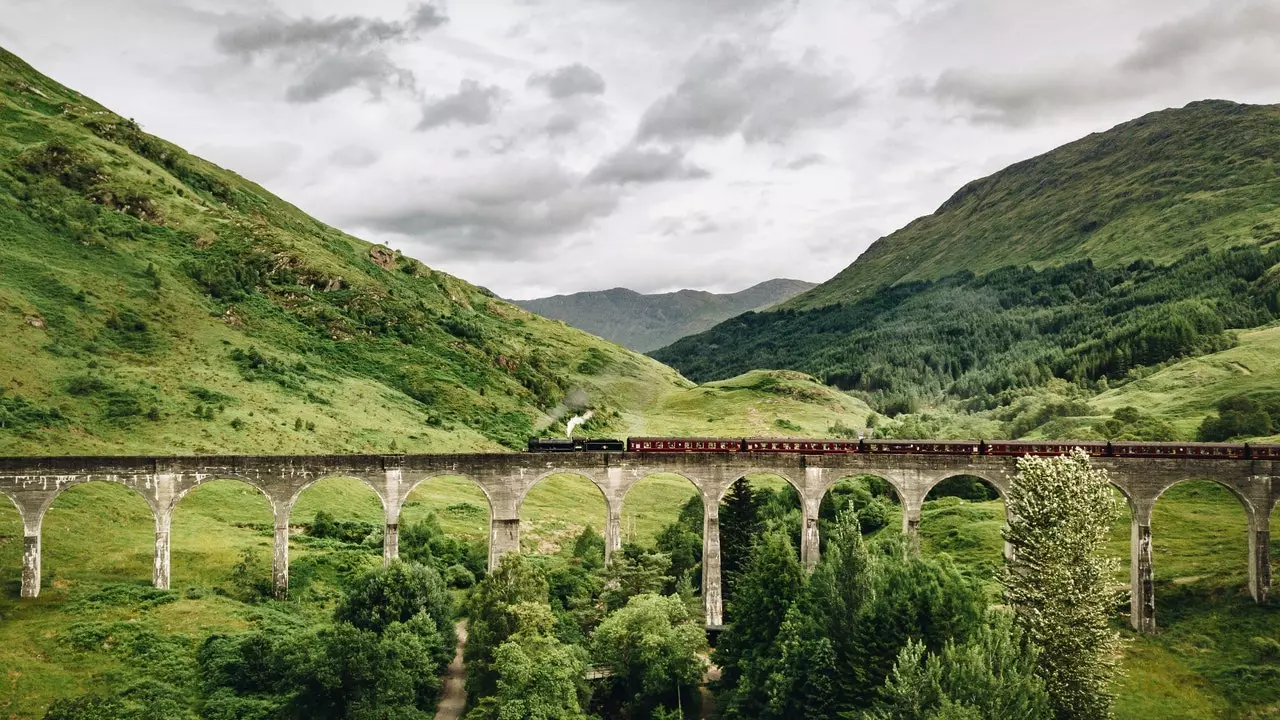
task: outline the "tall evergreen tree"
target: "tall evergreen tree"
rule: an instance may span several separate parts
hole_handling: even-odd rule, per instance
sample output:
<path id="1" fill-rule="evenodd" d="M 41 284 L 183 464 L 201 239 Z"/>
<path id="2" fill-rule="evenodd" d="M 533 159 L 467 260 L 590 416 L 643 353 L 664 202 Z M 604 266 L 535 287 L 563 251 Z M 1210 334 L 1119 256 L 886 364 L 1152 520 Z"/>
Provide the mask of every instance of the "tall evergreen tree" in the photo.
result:
<path id="1" fill-rule="evenodd" d="M 775 641 L 789 610 L 802 591 L 805 580 L 804 571 L 787 536 L 777 531 L 766 533 L 750 551 L 737 591 L 728 608 L 734 613 L 734 622 L 721 637 L 713 658 L 722 671 L 722 687 L 727 690 L 726 717 L 759 718 L 767 702 L 767 680 L 777 666 L 778 654 Z"/>
<path id="2" fill-rule="evenodd" d="M 749 558 L 753 544 L 759 536 L 762 527 L 759 498 L 746 479 L 742 477 L 733 484 L 722 501 L 719 511 L 719 520 L 721 555 L 722 597 L 726 606 L 730 605 L 736 588 L 738 578 Z M 732 609 L 726 609 L 726 619 L 732 615 Z"/>
<path id="3" fill-rule="evenodd" d="M 1002 578 L 1006 599 L 1030 639 L 1042 649 L 1037 670 L 1046 683 L 1056 717 L 1062 720 L 1092 720 L 1111 717 L 1113 698 L 1110 688 L 1120 649 L 1120 635 L 1110 627 L 1109 614 L 1120 598 L 1109 586 L 1118 563 L 1101 552 L 1119 508 L 1104 470 L 1092 468 L 1088 455 L 1079 449 L 1064 458 L 1022 458 L 1008 496 L 1008 524 L 1004 535 L 1016 551 Z"/>

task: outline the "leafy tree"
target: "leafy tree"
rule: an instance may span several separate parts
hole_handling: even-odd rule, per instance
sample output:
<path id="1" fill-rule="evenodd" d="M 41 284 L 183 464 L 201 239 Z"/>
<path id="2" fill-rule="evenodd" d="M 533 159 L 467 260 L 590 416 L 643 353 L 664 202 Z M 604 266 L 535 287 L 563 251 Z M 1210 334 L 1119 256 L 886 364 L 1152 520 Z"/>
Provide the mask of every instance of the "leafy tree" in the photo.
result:
<path id="1" fill-rule="evenodd" d="M 444 581 L 436 570 L 416 563 L 393 561 L 389 565 L 372 570 L 354 580 L 334 612 L 336 621 L 349 623 L 359 629 L 382 633 L 392 624 L 409 622 L 425 612 L 443 643 L 444 662 L 452 657 L 454 645 L 453 616 L 453 600 Z"/>
<path id="2" fill-rule="evenodd" d="M 596 570 L 604 567 L 605 539 L 588 523 L 575 540 L 572 556 L 580 560 L 581 565 L 590 570 Z"/>
<path id="3" fill-rule="evenodd" d="M 494 691 L 480 699 L 475 708 L 466 715 L 467 720 L 589 720 L 582 709 L 589 699 L 589 689 L 584 681 L 587 664 L 587 654 L 582 648 L 562 643 L 550 635 L 555 620 L 545 605 L 534 601 L 515 604 L 510 610 L 513 632 L 494 652 L 490 671 L 493 675 Z"/>
<path id="4" fill-rule="evenodd" d="M 1210 416 L 1203 421 L 1197 432 L 1197 439 L 1204 442 L 1220 442 L 1240 438 L 1260 437 L 1272 434 L 1275 429 L 1272 419 L 1272 415 L 1262 403 L 1246 395 L 1236 395 L 1221 400 L 1217 405 L 1217 416 Z M 1276 411 L 1280 411 L 1280 403 L 1276 403 Z"/>
<path id="5" fill-rule="evenodd" d="M 497 568 L 474 588 L 468 604 L 469 627 L 468 640 L 465 650 L 465 660 L 468 671 L 467 692 L 474 697 L 490 696 L 496 689 L 497 673 L 492 667 L 497 649 L 517 632 L 519 619 L 515 608 L 525 602 L 545 606 L 549 603 L 549 590 L 546 576 L 530 560 L 519 553 L 509 553 L 502 556 Z"/>
<path id="6" fill-rule="evenodd" d="M 658 707 L 681 707 L 676 695 L 683 694 L 684 700 L 690 702 L 705 670 L 705 662 L 698 653 L 706 644 L 705 629 L 679 598 L 654 594 L 631 597 L 626 606 L 607 616 L 592 636 L 592 653 L 595 664 L 613 670 L 605 703 L 608 717 L 646 718 Z"/>
<path id="7" fill-rule="evenodd" d="M 970 717 L 986 720 L 1017 718 L 1024 720 L 1049 720 L 1053 717 L 1044 683 L 1035 673 L 1038 649 L 1027 641 L 1008 616 L 992 613 L 987 624 L 977 630 L 968 642 L 960 644 L 948 640 L 940 653 L 928 653 L 923 643 L 912 640 L 903 648 L 891 673 L 881 691 L 881 700 L 867 716 L 868 720 L 915 720 L 920 718 Z"/>
<path id="8" fill-rule="evenodd" d="M 648 552 L 637 546 L 628 545 L 613 558 L 613 562 L 604 571 L 605 588 L 601 596 L 607 611 L 612 612 L 624 607 L 631 598 L 642 595 L 662 593 L 663 589 L 674 584 L 674 579 L 669 574 L 671 563 L 669 556 L 659 553 Z"/>
<path id="9" fill-rule="evenodd" d="M 312 719 L 380 720 L 385 717 L 400 720 L 426 720 L 432 716 L 437 701 L 443 667 L 438 651 L 443 643 L 426 613 L 406 622 L 392 622 L 379 633 L 341 622 L 311 638 L 292 644 L 285 659 L 289 670 L 283 684 L 294 691 L 285 713 L 289 718 Z"/>
<path id="10" fill-rule="evenodd" d="M 1006 598 L 1028 638 L 1042 649 L 1037 668 L 1048 689 L 1055 716 L 1062 719 L 1110 718 L 1113 698 L 1110 688 L 1120 649 L 1119 634 L 1109 626 L 1109 614 L 1119 597 L 1108 585 L 1118 563 L 1101 553 L 1119 509 L 1104 470 L 1093 468 L 1087 455 L 1079 449 L 1069 456 L 1054 458 L 1023 458 L 1009 492 L 1006 537 L 1016 551 L 1002 578 Z"/>

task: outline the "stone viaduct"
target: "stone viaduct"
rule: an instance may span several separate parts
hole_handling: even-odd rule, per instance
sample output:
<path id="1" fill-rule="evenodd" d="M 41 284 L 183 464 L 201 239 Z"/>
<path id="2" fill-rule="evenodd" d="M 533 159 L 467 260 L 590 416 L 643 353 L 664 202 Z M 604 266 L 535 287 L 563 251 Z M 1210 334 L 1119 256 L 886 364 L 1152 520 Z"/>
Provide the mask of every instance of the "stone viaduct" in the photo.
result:
<path id="1" fill-rule="evenodd" d="M 1016 458 L 995 456 L 854 454 L 849 455 L 646 453 L 516 453 L 504 454 L 152 457 L 0 457 L 0 491 L 17 505 L 25 529 L 21 596 L 36 597 L 40 589 L 42 520 L 56 497 L 69 487 L 92 481 L 116 482 L 132 488 L 146 500 L 155 518 L 154 586 L 169 587 L 169 537 L 171 516 L 179 500 L 193 488 L 212 480 L 233 478 L 262 491 L 273 509 L 275 521 L 273 581 L 279 595 L 288 591 L 289 514 L 301 491 L 323 478 L 342 477 L 361 480 L 377 494 L 385 511 L 384 560 L 397 557 L 399 515 L 404 502 L 415 486 L 438 476 L 464 476 L 477 484 L 488 498 L 490 514 L 489 565 L 503 554 L 520 550 L 520 506 L 529 489 L 550 474 L 565 473 L 586 477 L 599 488 L 607 504 L 606 558 L 621 547 L 621 512 L 625 495 L 639 480 L 656 473 L 677 473 L 690 481 L 700 494 L 704 504 L 703 587 L 706 621 L 713 628 L 723 624 L 718 502 L 736 480 L 750 474 L 773 473 L 785 479 L 797 490 L 803 506 L 802 561 L 811 569 L 819 559 L 818 510 L 826 491 L 843 478 L 873 474 L 891 483 L 902 505 L 904 532 L 913 537 L 918 531 L 922 504 L 931 487 L 948 478 L 961 475 L 981 477 L 1004 496 L 1016 471 Z M 1151 518 L 1155 502 L 1166 489 L 1185 480 L 1210 479 L 1228 488 L 1241 503 L 1247 516 L 1249 589 L 1255 601 L 1265 602 L 1270 585 L 1269 518 L 1280 495 L 1280 462 L 1193 458 L 1169 459 L 1094 458 L 1095 465 L 1109 471 L 1112 483 L 1126 496 L 1131 514 L 1131 623 L 1137 631 L 1155 630 Z"/>

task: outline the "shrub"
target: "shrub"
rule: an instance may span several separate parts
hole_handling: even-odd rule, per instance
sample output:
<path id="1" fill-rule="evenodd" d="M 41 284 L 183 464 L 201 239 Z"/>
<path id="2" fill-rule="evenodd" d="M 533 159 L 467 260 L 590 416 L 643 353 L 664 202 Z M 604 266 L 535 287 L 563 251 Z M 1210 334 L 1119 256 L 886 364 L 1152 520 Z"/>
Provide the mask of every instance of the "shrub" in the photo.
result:
<path id="1" fill-rule="evenodd" d="M 453 588 L 464 589 L 472 587 L 476 581 L 475 575 L 471 571 L 461 564 L 455 564 L 448 567 L 445 573 L 445 580 L 449 587 Z"/>

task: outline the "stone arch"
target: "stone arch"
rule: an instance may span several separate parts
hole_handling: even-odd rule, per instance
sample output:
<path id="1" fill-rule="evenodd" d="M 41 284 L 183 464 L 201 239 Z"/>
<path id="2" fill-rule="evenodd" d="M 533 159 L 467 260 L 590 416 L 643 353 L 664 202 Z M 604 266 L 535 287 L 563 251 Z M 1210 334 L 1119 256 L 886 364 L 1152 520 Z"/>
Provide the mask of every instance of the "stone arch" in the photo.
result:
<path id="1" fill-rule="evenodd" d="M 38 508 L 34 524 L 38 528 L 42 527 L 48 511 L 64 493 L 75 487 L 92 483 L 106 483 L 126 487 L 144 500 L 152 515 L 153 523 L 157 531 L 161 530 L 163 521 L 166 516 L 153 497 L 146 494 L 133 483 L 116 479 L 92 477 L 72 480 L 64 484 L 60 484 L 55 492 L 46 499 Z"/>
<path id="2" fill-rule="evenodd" d="M 323 481 L 330 480 L 353 480 L 357 481 L 373 492 L 378 499 L 385 515 L 389 504 L 381 489 L 365 477 L 361 476 L 341 474 L 324 474 L 310 479 L 296 488 L 288 500 L 286 513 L 291 514 L 293 509 L 302 493 L 308 489 Z"/>
<path id="3" fill-rule="evenodd" d="M 40 537 L 41 565 L 57 587 L 57 579 L 88 572 L 94 581 L 104 579 L 127 582 L 157 581 L 156 560 L 157 538 L 163 533 L 167 538 L 167 527 L 162 526 L 165 516 L 157 509 L 155 501 L 132 483 L 111 479 L 89 477 L 64 483 L 40 505 L 34 526 Z M 68 503 L 68 492 L 89 493 L 89 499 L 102 492 L 117 493 L 116 488 L 125 488 L 130 492 L 122 492 L 113 500 L 121 512 L 110 519 L 111 531 L 96 535 L 91 513 L 102 512 L 101 504 L 59 507 L 59 502 Z M 112 557 L 112 563 L 93 568 L 94 559 Z M 89 486 L 99 486 L 101 491 L 92 490 Z M 148 516 L 151 521 L 149 528 L 145 522 Z"/>
<path id="4" fill-rule="evenodd" d="M 837 485 L 843 481 L 861 476 L 874 477 L 889 484 L 900 504 L 905 504 L 910 496 L 907 490 L 909 484 L 902 478 L 891 472 L 885 472 L 874 469 L 865 470 L 847 471 L 841 470 L 824 473 L 822 484 L 819 488 L 820 492 L 817 496 L 820 500 L 824 497 Z"/>
<path id="5" fill-rule="evenodd" d="M 7 498 L 12 504 L 18 515 L 20 523 L 24 526 L 24 530 L 26 525 L 24 508 L 22 506 L 18 501 L 18 499 L 12 495 L 6 490 L 0 489 L 0 494 Z"/>
<path id="6" fill-rule="evenodd" d="M 734 469 L 730 474 L 733 478 L 721 488 L 716 499 L 716 503 L 723 503 L 725 497 L 735 483 L 753 475 L 775 475 L 785 480 L 802 500 L 805 496 L 805 488 L 787 473 L 774 468 L 762 467 L 750 467 L 743 469 Z"/>
<path id="7" fill-rule="evenodd" d="M 606 537 L 606 550 L 608 551 L 609 518 L 620 510 L 608 489 L 593 473 L 577 469 L 554 469 L 540 474 L 530 483 L 521 488 L 516 500 L 515 512 L 521 526 L 522 541 L 542 537 L 540 547 L 558 544 L 561 548 L 568 537 L 555 529 L 555 525 L 562 525 L 565 532 L 580 524 L 584 527 L 590 526 Z M 542 491 L 534 492 L 540 486 L 547 487 L 547 483 L 556 475 L 583 481 L 593 489 L 594 493 L 587 493 L 576 502 L 568 504 L 581 509 L 572 518 L 554 504 L 548 503 L 541 525 L 557 535 L 554 540 L 542 536 L 541 528 L 528 518 L 531 495 L 535 497 Z M 603 511 L 598 523 L 586 517 L 587 512 L 584 506 L 592 503 L 597 496 Z M 526 523 L 537 533 L 525 533 L 523 529 Z"/>
<path id="8" fill-rule="evenodd" d="M 406 486 L 401 493 L 399 501 L 396 505 L 394 517 L 389 517 L 390 521 L 398 522 L 404 504 L 409 498 L 412 493 L 430 481 L 441 478 L 454 477 L 462 477 L 479 489 L 484 496 L 487 504 L 487 509 L 490 519 L 494 516 L 495 511 L 493 498 L 488 487 L 471 476 L 460 472 L 439 472 L 421 476 Z"/>
<path id="9" fill-rule="evenodd" d="M 1251 499 L 1240 491 L 1240 489 L 1232 484 L 1208 475 L 1203 476 L 1193 475 L 1180 477 L 1161 484 L 1151 497 L 1148 513 L 1154 512 L 1155 507 L 1166 492 L 1176 486 L 1191 482 L 1204 481 L 1211 482 L 1224 488 L 1231 493 L 1241 505 L 1249 522 L 1249 526 L 1253 527 L 1259 511 L 1254 505 Z"/>
<path id="10" fill-rule="evenodd" d="M 971 566 L 982 570 L 989 580 L 994 580 L 1002 559 L 1007 560 L 1013 558 L 1014 548 L 1002 536 L 1001 529 L 1008 525 L 1008 488 L 1005 479 L 996 480 L 990 475 L 968 469 L 958 471 L 941 473 L 922 488 L 919 529 L 921 547 L 947 553 Z M 968 498 L 960 498 L 964 503 L 936 504 L 944 498 L 929 499 L 930 494 L 948 480 L 966 477 L 975 478 L 995 492 L 996 498 L 976 502 Z M 993 517 L 988 510 L 980 507 L 979 502 L 998 502 L 1000 506 L 999 517 Z M 931 519 L 926 520 L 926 505 Z"/>
<path id="11" fill-rule="evenodd" d="M 657 476 L 666 475 L 679 478 L 684 482 L 675 484 L 682 486 L 687 483 L 688 488 L 693 492 L 679 504 L 683 506 L 691 498 L 697 497 L 702 511 L 702 516 L 705 517 L 707 500 L 700 485 L 686 474 L 679 472 L 655 471 L 646 473 L 636 478 L 620 491 L 620 511 L 624 525 L 622 532 L 623 536 L 627 535 L 626 516 L 629 500 L 633 499 L 633 492 L 640 486 L 648 482 L 653 482 Z M 701 533 L 701 518 L 699 524 L 699 533 Z"/>
<path id="12" fill-rule="evenodd" d="M 249 486 L 260 493 L 267 501 L 269 506 L 274 511 L 278 499 L 270 494 L 266 488 L 248 477 L 232 474 L 219 474 L 199 476 L 191 483 L 182 485 L 181 489 L 175 492 L 165 511 L 170 515 L 175 511 L 180 501 L 192 491 L 209 483 L 221 481 L 236 482 Z"/>
<path id="13" fill-rule="evenodd" d="M 577 476 L 587 480 L 598 489 L 608 505 L 611 500 L 607 481 L 603 480 L 593 471 L 580 468 L 558 468 L 548 470 L 537 475 L 533 481 L 528 483 L 521 488 L 516 500 L 517 512 L 523 504 L 529 492 L 536 486 L 552 476 L 559 475 L 568 475 Z"/>
<path id="14" fill-rule="evenodd" d="M 1221 577 L 1220 568 L 1239 578 L 1241 585 L 1251 584 L 1250 570 L 1252 561 L 1251 544 L 1256 518 L 1253 504 L 1234 487 L 1212 477 L 1188 476 L 1165 483 L 1154 494 L 1148 508 L 1151 582 L 1161 587 L 1159 594 L 1173 591 L 1194 593 L 1201 580 Z M 1172 547 L 1173 533 L 1169 532 L 1175 522 L 1185 522 L 1188 515 L 1195 515 L 1195 542 L 1186 542 L 1185 536 L 1177 539 L 1185 541 L 1176 548 Z M 1194 492 L 1191 483 L 1214 488 L 1226 488 L 1221 501 L 1208 497 L 1173 498 L 1171 491 L 1176 488 Z M 1244 523 L 1238 521 L 1238 511 L 1243 511 Z M 1235 503 L 1224 500 L 1228 494 L 1235 499 Z M 1203 572 L 1205 567 L 1212 568 L 1212 572 Z"/>
<path id="15" fill-rule="evenodd" d="M 921 496 L 922 500 L 928 497 L 929 493 L 943 483 L 954 478 L 963 477 L 974 477 L 979 479 L 996 491 L 999 498 L 1002 502 L 1007 503 L 1008 488 L 1007 483 L 1003 478 L 998 481 L 980 471 L 965 470 L 941 474 L 923 487 Z"/>
<path id="16" fill-rule="evenodd" d="M 260 581 L 268 588 L 271 578 L 272 549 L 270 540 L 244 524 L 251 522 L 271 528 L 276 517 L 276 500 L 261 486 L 246 478 L 234 475 L 209 475 L 183 487 L 175 494 L 167 509 L 169 534 L 166 549 L 169 568 L 165 580 L 178 580 L 179 586 L 199 583 L 202 578 L 217 577 L 221 580 L 232 572 L 232 563 L 227 561 L 225 554 L 228 549 L 238 558 L 246 557 L 262 565 Z M 193 491 L 197 491 L 195 502 L 190 499 Z"/>

